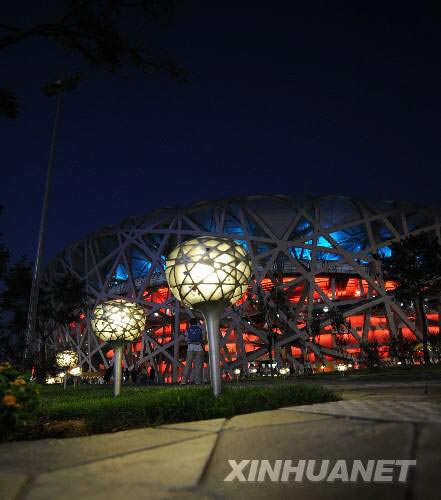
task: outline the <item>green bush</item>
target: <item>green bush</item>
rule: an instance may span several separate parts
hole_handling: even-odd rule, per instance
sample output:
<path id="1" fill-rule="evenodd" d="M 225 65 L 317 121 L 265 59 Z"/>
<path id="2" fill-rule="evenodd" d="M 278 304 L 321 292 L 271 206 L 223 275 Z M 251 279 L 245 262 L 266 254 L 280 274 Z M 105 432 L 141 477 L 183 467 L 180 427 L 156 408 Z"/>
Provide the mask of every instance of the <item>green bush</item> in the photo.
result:
<path id="1" fill-rule="evenodd" d="M 17 426 L 26 422 L 33 414 L 39 404 L 38 387 L 34 384 L 29 383 L 24 376 L 8 363 L 0 363 L 0 440 L 3 440 L 12 434 Z"/>

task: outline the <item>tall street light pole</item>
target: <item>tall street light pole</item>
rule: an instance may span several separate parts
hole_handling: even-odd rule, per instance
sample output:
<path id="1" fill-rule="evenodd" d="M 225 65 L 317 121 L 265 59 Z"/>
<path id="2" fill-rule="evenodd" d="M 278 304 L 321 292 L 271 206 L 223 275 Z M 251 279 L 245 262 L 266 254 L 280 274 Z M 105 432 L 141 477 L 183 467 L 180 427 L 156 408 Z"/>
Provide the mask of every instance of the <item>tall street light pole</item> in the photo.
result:
<path id="1" fill-rule="evenodd" d="M 38 295 L 40 280 L 41 269 L 43 260 L 45 235 L 46 231 L 48 205 L 51 186 L 53 168 L 57 141 L 60 111 L 61 107 L 61 99 L 63 91 L 74 89 L 78 84 L 81 76 L 78 75 L 70 77 L 64 77 L 44 86 L 43 90 L 47 96 L 57 96 L 56 110 L 52 134 L 50 152 L 46 178 L 44 196 L 39 229 L 37 249 L 33 272 L 30 298 L 28 311 L 26 335 L 25 358 L 25 362 L 29 359 L 32 353 L 32 348 L 33 336 L 35 328 L 38 304 Z"/>

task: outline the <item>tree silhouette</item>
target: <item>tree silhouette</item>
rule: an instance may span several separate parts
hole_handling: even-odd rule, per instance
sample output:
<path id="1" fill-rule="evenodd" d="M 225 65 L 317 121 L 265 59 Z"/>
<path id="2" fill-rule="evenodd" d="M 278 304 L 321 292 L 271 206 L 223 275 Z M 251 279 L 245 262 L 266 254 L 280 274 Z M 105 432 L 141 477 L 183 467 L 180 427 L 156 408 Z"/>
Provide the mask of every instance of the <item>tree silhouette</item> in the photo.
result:
<path id="1" fill-rule="evenodd" d="M 366 342 L 361 342 L 360 346 L 362 354 L 366 363 L 367 367 L 372 368 L 377 368 L 379 365 L 381 360 L 380 353 L 380 346 L 377 340 L 373 340 Z"/>
<path id="2" fill-rule="evenodd" d="M 37 313 L 35 335 L 39 345 L 37 365 L 37 378 L 40 382 L 45 380 L 48 366 L 47 345 L 49 338 L 53 335 L 53 331 L 59 327 L 66 325 L 78 319 L 80 312 L 87 307 L 87 297 L 83 282 L 79 280 L 71 274 L 67 274 L 58 280 L 50 283 L 43 279 L 40 286 L 38 309 Z"/>
<path id="3" fill-rule="evenodd" d="M 84 284 L 72 275 L 67 274 L 57 281 L 50 283 L 43 278 L 41 284 L 34 340 L 38 346 L 38 352 L 32 356 L 32 363 L 37 369 L 37 376 L 40 381 L 44 381 L 49 363 L 47 347 L 48 340 L 56 328 L 68 324 L 77 319 L 80 312 L 86 308 L 87 296 L 84 289 Z M 23 357 L 25 344 L 25 336 L 32 278 L 32 268 L 30 263 L 23 258 L 15 264 L 9 267 L 5 274 L 3 289 L 0 295 L 0 356 L 18 367 L 24 363 Z"/>
<path id="4" fill-rule="evenodd" d="M 2 279 L 6 270 L 9 257 L 9 252 L 8 250 L 2 241 L 2 235 L 0 232 L 0 280 Z M 0 206 L 0 216 L 4 207 Z"/>
<path id="5" fill-rule="evenodd" d="M 24 349 L 25 347 L 25 333 L 27 322 L 27 317 L 29 302 L 30 290 L 32 279 L 32 271 L 29 262 L 23 258 L 13 265 L 9 266 L 4 275 L 4 279 L 2 289 L 0 296 L 0 355 L 2 359 L 7 361 L 16 366 L 22 367 Z"/>
<path id="6" fill-rule="evenodd" d="M 376 257 L 381 260 L 384 279 L 392 280 L 397 283 L 397 287 L 393 292 L 396 298 L 402 300 L 412 300 L 414 305 L 416 322 L 422 332 L 424 363 L 429 365 L 430 361 L 428 346 L 428 331 L 425 307 L 425 300 L 438 299 L 441 289 L 441 246 L 435 237 L 426 233 L 421 233 L 416 236 L 409 236 L 398 242 L 394 242 L 390 246 L 392 252 L 390 257 Z"/>
<path id="7" fill-rule="evenodd" d="M 441 335 L 439 334 L 430 334 L 428 337 L 428 343 L 430 344 L 432 352 L 432 355 L 437 363 L 441 362 Z"/>
<path id="8" fill-rule="evenodd" d="M 183 71 L 168 57 L 146 47 L 141 38 L 135 36 L 134 31 L 130 28 L 135 20 L 143 20 L 146 32 L 155 23 L 163 26 L 169 22 L 174 14 L 179 0 L 65 0 L 63 12 L 46 22 L 28 26 L 12 26 L 0 23 L 0 50 L 27 40 L 37 38 L 47 38 L 67 51 L 78 54 L 89 65 L 118 75 L 127 67 L 133 67 L 146 72 L 164 72 L 172 78 L 183 77 Z M 17 98 L 11 89 L 0 88 L 0 115 L 12 119 L 17 116 Z"/>

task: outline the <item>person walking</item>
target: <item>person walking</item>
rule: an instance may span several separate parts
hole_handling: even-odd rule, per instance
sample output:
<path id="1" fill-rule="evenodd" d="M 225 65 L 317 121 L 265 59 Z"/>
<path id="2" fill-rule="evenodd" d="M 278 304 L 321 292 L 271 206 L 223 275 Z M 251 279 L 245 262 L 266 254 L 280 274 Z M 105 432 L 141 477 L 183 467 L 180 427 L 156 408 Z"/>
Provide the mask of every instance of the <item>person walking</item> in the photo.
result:
<path id="1" fill-rule="evenodd" d="M 181 385 L 186 385 L 190 373 L 193 369 L 192 378 L 196 385 L 200 385 L 202 380 L 202 365 L 204 352 L 203 345 L 203 333 L 201 328 L 198 324 L 198 320 L 195 318 L 190 318 L 190 327 L 186 330 L 185 339 L 187 343 L 187 351 L 185 368 L 181 382 Z"/>
<path id="2" fill-rule="evenodd" d="M 155 377 L 156 373 L 155 368 L 152 366 L 150 366 L 148 373 L 149 380 L 151 385 L 154 385 L 155 381 Z"/>
<path id="3" fill-rule="evenodd" d="M 135 385 L 136 385 L 138 372 L 137 371 L 137 367 L 135 366 L 134 365 L 131 372 L 131 376 L 132 384 Z"/>

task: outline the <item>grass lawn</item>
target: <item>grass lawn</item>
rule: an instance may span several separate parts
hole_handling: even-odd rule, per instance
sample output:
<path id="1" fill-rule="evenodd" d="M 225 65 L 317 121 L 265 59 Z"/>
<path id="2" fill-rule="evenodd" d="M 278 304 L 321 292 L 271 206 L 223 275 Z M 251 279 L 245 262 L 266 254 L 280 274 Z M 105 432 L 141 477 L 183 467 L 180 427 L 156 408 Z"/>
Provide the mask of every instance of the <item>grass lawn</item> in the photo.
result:
<path id="1" fill-rule="evenodd" d="M 213 398 L 210 386 L 196 387 L 139 387 L 123 386 L 121 396 L 113 399 L 112 386 L 78 386 L 75 390 L 71 385 L 65 390 L 60 386 L 45 386 L 41 388 L 42 403 L 34 421 L 16 431 L 14 439 L 35 439 L 47 437 L 64 437 L 117 431 L 132 428 L 223 417 L 229 418 L 235 415 L 278 408 L 290 405 L 310 404 L 338 400 L 340 396 L 323 386 L 292 383 L 283 385 L 255 386 L 226 385 L 219 398 Z"/>

